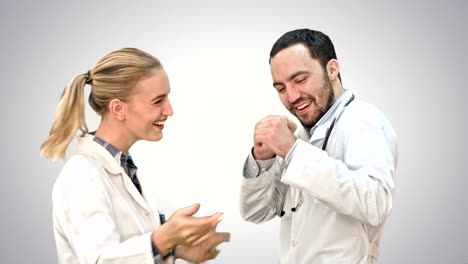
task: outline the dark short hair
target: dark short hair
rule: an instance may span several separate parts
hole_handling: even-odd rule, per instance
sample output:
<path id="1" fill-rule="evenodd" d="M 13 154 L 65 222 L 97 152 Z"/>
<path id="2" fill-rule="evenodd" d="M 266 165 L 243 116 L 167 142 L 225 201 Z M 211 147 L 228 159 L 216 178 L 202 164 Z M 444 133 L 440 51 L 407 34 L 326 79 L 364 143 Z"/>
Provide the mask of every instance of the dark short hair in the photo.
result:
<path id="1" fill-rule="evenodd" d="M 325 69 L 328 62 L 332 59 L 337 59 L 335 51 L 334 46 L 331 40 L 327 35 L 322 32 L 305 28 L 306 29 L 297 29 L 286 33 L 279 38 L 274 44 L 270 52 L 270 56 L 269 60 L 271 63 L 271 58 L 275 56 L 279 52 L 284 49 L 296 44 L 301 44 L 305 45 L 308 49 L 310 54 L 313 59 L 318 59 L 323 68 Z M 341 82 L 341 78 L 339 74 L 338 76 Z"/>

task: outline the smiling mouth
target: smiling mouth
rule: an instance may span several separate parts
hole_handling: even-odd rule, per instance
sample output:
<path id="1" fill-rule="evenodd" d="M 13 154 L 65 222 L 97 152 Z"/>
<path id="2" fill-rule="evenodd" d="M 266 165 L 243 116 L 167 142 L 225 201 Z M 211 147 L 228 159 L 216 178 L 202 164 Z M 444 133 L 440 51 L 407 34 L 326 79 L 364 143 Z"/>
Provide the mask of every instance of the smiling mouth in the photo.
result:
<path id="1" fill-rule="evenodd" d="M 304 103 L 299 105 L 294 108 L 299 111 L 300 111 L 304 109 L 310 105 L 312 103 L 310 102 L 306 102 Z"/>
<path id="2" fill-rule="evenodd" d="M 158 126 L 164 126 L 165 122 L 166 121 L 156 121 L 158 122 L 154 122 L 153 125 Z"/>

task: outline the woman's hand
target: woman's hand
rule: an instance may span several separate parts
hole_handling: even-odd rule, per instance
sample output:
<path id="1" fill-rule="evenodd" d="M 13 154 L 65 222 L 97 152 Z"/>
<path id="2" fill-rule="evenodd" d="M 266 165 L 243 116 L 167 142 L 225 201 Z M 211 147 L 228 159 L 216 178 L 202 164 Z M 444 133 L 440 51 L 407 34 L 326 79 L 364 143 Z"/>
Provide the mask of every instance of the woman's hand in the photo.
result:
<path id="1" fill-rule="evenodd" d="M 216 258 L 220 251 L 220 250 L 216 248 L 220 243 L 229 242 L 230 238 L 230 233 L 220 232 L 212 232 L 208 234 L 208 235 L 206 240 L 197 246 L 192 247 L 180 246 L 176 247 L 176 257 L 180 258 L 193 263 L 198 264 L 202 262 Z"/>
<path id="2" fill-rule="evenodd" d="M 192 216 L 200 209 L 200 204 L 197 203 L 188 207 L 182 208 L 176 211 L 166 222 L 153 232 L 152 237 L 153 242 L 157 248 L 160 255 L 163 256 L 167 255 L 171 249 L 177 246 L 196 247 L 209 239 L 213 239 L 212 233 L 215 233 L 217 224 L 222 220 L 223 213 L 216 213 L 210 216 L 200 217 L 196 217 Z M 214 241 L 218 241 L 218 239 L 214 239 Z"/>

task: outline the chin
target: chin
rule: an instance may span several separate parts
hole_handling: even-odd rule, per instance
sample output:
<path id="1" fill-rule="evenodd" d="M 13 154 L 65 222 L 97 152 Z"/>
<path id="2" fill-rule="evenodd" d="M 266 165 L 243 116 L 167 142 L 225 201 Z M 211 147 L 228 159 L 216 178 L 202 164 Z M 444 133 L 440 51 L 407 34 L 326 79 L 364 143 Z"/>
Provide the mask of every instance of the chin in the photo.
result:
<path id="1" fill-rule="evenodd" d="M 312 123 L 313 123 L 313 121 L 311 117 L 309 116 L 299 116 L 295 114 L 294 114 L 295 116 L 302 125 L 308 125 Z"/>
<path id="2" fill-rule="evenodd" d="M 302 125 L 302 126 L 307 127 L 312 127 L 316 124 L 317 120 L 309 118 L 310 119 L 306 119 L 298 118 L 298 119 Z"/>
<path id="3" fill-rule="evenodd" d="M 155 142 L 156 141 L 160 141 L 163 137 L 163 135 L 161 134 L 157 134 L 159 135 L 152 135 L 148 137 L 147 138 L 146 140 Z"/>

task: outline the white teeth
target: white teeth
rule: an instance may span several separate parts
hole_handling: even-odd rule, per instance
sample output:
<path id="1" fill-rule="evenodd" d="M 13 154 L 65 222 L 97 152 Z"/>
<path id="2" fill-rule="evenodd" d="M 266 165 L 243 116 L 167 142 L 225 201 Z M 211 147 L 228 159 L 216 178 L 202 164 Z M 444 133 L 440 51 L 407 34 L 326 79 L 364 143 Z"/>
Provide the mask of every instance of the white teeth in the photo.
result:
<path id="1" fill-rule="evenodd" d="M 163 121 L 159 121 L 161 122 L 156 122 L 153 124 L 158 125 L 160 126 L 165 124 L 165 122 Z"/>
<path id="2" fill-rule="evenodd" d="M 298 110 L 301 110 L 308 106 L 310 103 L 310 102 L 306 103 L 305 103 L 297 107 Z"/>

